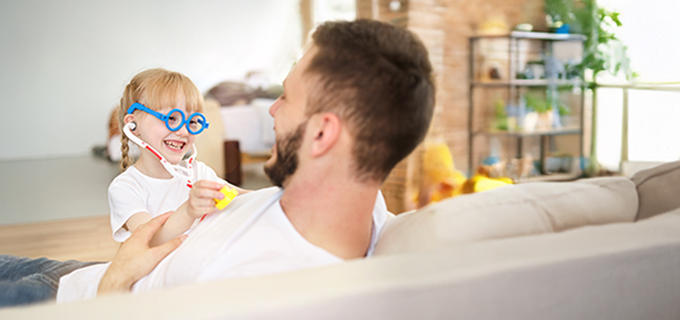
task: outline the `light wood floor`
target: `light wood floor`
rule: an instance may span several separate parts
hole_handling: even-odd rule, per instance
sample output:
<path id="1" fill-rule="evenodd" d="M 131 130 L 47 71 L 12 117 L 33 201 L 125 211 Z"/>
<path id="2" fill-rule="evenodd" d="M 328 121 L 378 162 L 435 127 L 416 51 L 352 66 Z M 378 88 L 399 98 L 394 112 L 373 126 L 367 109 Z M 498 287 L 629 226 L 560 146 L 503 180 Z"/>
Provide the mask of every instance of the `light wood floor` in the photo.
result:
<path id="1" fill-rule="evenodd" d="M 110 182 L 118 173 L 117 164 L 89 156 L 84 157 L 51 159 L 30 161 L 12 161 L 0 162 L 0 235 L 0 253 L 34 258 L 45 257 L 56 260 L 110 261 L 115 254 L 119 245 L 112 238 L 108 212 L 107 188 Z M 256 189 L 271 186 L 262 169 L 264 158 L 247 157 L 242 160 L 243 178 L 243 188 Z"/>
<path id="2" fill-rule="evenodd" d="M 0 226 L 0 254 L 7 254 L 35 258 L 44 257 L 61 261 L 73 259 L 83 261 L 110 261 L 114 256 L 119 244 L 112 239 L 109 215 L 57 221 Z"/>

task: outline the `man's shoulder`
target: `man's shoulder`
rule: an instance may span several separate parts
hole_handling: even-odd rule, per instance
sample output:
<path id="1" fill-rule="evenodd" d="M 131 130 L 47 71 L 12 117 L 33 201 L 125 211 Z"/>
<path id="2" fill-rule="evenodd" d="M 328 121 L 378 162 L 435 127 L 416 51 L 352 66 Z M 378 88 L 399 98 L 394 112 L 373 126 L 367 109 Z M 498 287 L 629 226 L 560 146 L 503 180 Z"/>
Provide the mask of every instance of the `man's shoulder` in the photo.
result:
<path id="1" fill-rule="evenodd" d="M 271 197 L 276 195 L 283 190 L 282 189 L 274 186 L 274 187 L 263 188 L 245 193 L 239 196 L 243 197 L 243 201 L 257 201 Z"/>

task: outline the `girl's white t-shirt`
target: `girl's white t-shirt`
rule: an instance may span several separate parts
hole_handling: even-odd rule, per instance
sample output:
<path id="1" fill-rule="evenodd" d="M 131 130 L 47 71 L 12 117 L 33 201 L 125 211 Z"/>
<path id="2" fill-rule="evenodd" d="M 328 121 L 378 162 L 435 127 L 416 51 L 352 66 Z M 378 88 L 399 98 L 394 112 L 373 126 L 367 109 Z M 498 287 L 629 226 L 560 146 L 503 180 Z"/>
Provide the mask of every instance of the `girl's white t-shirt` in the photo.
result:
<path id="1" fill-rule="evenodd" d="M 229 206 L 222 211 L 209 216 L 195 227 L 180 247 L 170 254 L 148 275 L 137 282 L 132 288 L 132 292 L 141 292 L 178 285 L 236 277 L 249 277 L 340 263 L 342 259 L 312 244 L 299 234 L 282 210 L 279 202 L 283 192 L 280 188 L 273 187 L 252 192 L 236 197 Z M 61 278 L 57 296 L 57 302 L 76 301 L 95 297 L 99 283 L 109 264 L 102 264 L 83 268 Z M 368 255 L 371 255 L 379 234 L 388 218 L 393 215 L 387 211 L 382 194 L 378 194 L 373 211 L 373 231 Z"/>
<path id="2" fill-rule="evenodd" d="M 111 212 L 111 225 L 113 232 L 113 240 L 120 242 L 124 241 L 132 234 L 123 227 L 129 218 L 137 212 L 147 212 L 153 217 L 160 215 L 169 211 L 173 211 L 189 199 L 190 190 L 185 180 L 175 177 L 168 179 L 158 179 L 147 176 L 132 166 L 115 178 L 111 183 L 108 189 L 109 204 Z M 211 168 L 199 161 L 195 161 L 193 166 L 194 174 L 191 181 L 207 180 L 228 183 L 224 180 L 219 178 Z"/>

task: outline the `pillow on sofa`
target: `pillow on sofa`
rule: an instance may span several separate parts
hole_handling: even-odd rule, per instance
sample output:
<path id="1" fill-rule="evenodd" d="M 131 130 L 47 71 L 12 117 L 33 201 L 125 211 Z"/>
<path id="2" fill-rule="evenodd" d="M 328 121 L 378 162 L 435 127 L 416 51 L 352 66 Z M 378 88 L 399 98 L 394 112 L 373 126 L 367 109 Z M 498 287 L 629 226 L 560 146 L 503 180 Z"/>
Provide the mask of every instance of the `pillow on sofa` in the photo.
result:
<path id="1" fill-rule="evenodd" d="M 639 200 L 639 207 L 637 220 L 648 218 L 661 213 L 680 207 L 680 198 L 677 193 L 680 187 L 680 161 L 675 161 L 637 172 L 631 179 L 635 184 L 637 189 Z"/>
<path id="2" fill-rule="evenodd" d="M 402 214 L 388 221 L 381 234 L 375 250 L 375 255 L 395 253 L 428 251 L 443 247 L 469 242 L 559 231 L 585 226 L 621 222 L 633 222 L 637 213 L 638 204 L 635 186 L 628 178 L 614 177 L 589 179 L 572 182 L 545 182 L 514 185 L 474 194 L 461 196 L 430 205 L 417 211 Z"/>

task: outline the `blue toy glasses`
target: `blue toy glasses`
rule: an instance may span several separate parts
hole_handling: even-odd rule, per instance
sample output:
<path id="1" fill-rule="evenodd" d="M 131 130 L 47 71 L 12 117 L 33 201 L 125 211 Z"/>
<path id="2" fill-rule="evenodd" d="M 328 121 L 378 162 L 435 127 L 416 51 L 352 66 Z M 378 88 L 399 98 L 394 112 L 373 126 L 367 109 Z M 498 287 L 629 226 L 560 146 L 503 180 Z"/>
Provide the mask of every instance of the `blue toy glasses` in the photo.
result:
<path id="1" fill-rule="evenodd" d="M 190 115 L 188 119 L 185 120 L 185 115 L 183 111 L 179 109 L 173 109 L 166 115 L 153 110 L 139 103 L 136 102 L 131 105 L 127 111 L 127 114 L 131 114 L 136 110 L 140 110 L 146 112 L 164 122 L 169 130 L 174 132 L 180 129 L 181 127 L 186 125 L 187 130 L 190 134 L 195 135 L 200 133 L 209 127 L 209 126 L 204 115 L 200 113 L 194 113 Z"/>

